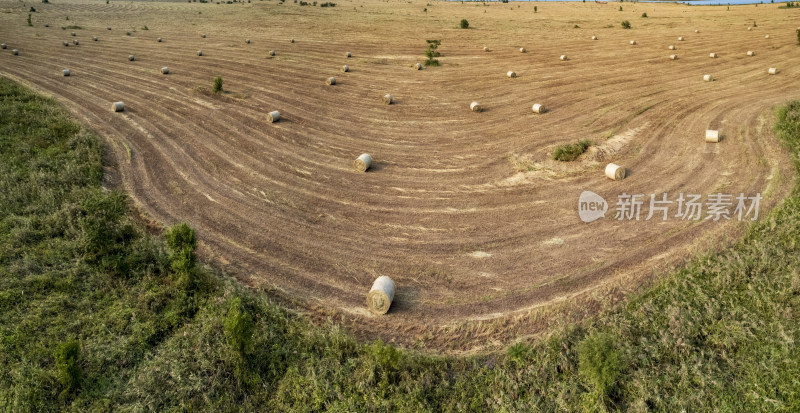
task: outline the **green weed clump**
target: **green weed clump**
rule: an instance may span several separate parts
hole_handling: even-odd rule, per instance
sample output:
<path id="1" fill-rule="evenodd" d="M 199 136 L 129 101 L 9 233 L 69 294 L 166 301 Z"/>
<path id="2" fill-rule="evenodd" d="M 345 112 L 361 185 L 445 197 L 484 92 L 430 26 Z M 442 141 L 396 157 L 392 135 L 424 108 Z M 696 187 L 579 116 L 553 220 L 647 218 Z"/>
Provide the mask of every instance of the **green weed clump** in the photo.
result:
<path id="1" fill-rule="evenodd" d="M 427 60 L 423 63 L 427 66 L 439 66 L 439 61 L 435 58 L 440 56 L 440 54 L 437 50 L 438 46 L 441 44 L 441 40 L 426 40 L 427 46 L 425 53 Z"/>
<path id="2" fill-rule="evenodd" d="M 632 27 L 629 21 L 627 20 L 625 20 L 621 22 L 621 27 L 624 29 L 631 29 Z"/>
<path id="3" fill-rule="evenodd" d="M 588 140 L 582 140 L 577 143 L 571 144 L 567 144 L 557 147 L 552 154 L 552 159 L 560 161 L 572 161 L 576 159 L 588 149 L 592 145 L 592 141 Z"/>
<path id="4" fill-rule="evenodd" d="M 218 76 L 214 78 L 213 85 L 213 91 L 214 93 L 218 93 L 222 92 L 223 88 L 223 80 L 221 76 Z"/>
<path id="5" fill-rule="evenodd" d="M 463 29 L 468 29 L 469 27 L 469 23 L 467 19 L 462 19 L 460 22 L 460 28 Z"/>

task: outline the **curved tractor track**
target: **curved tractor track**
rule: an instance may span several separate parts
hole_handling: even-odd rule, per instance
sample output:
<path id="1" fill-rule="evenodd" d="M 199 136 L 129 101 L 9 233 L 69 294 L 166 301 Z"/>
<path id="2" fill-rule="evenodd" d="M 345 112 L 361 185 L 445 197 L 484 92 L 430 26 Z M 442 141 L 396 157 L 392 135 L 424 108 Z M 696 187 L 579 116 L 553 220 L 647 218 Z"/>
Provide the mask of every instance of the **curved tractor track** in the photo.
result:
<path id="1" fill-rule="evenodd" d="M 266 1 L 237 4 L 113 2 L 108 5 L 79 0 L 37 5 L 32 28 L 25 25 L 27 9 L 12 1 L 0 1 L 0 40 L 10 46 L 0 54 L 0 72 L 54 96 L 106 139 L 122 185 L 144 215 L 164 225 L 186 220 L 198 231 L 202 254 L 248 285 L 265 289 L 313 318 L 341 320 L 359 335 L 419 347 L 455 351 L 496 347 L 520 335 L 536 334 L 564 320 L 583 317 L 650 280 L 659 269 L 730 240 L 747 225 L 736 220 L 688 222 L 678 219 L 645 221 L 646 206 L 639 221 L 616 221 L 613 209 L 619 194 L 713 194 L 762 194 L 761 216 L 780 200 L 794 180 L 788 158 L 771 134 L 771 107 L 797 96 L 800 84 L 800 50 L 793 35 L 799 12 L 770 5 L 724 8 L 625 3 L 625 11 L 592 3 L 540 4 L 536 14 L 532 5 L 436 3 L 412 2 L 341 1 L 332 9 Z M 399 290 L 394 305 L 385 317 L 367 313 L 364 296 L 378 275 L 392 276 Z M 577 199 L 584 189 L 604 196 L 611 206 L 606 218 L 587 224 L 578 219 Z M 591 139 L 596 145 L 575 162 L 559 163 L 549 159 L 557 145 Z M 413 64 L 424 60 L 425 39 L 441 39 L 441 67 L 414 70 Z M 602 175 L 608 161 L 624 165 L 631 173 L 624 181 L 610 181 Z M 371 153 L 376 164 L 365 174 L 349 167 L 361 152 Z M 718 145 L 703 142 L 705 129 L 719 129 L 725 137 Z M 214 76 L 223 76 L 225 94 L 210 93 Z M 283 118 L 273 125 L 264 121 L 266 112 L 279 109 Z M 551 109 L 541 116 L 530 111 L 535 102 Z M 125 112 L 111 113 L 113 101 L 125 101 Z M 477 100 L 486 110 L 475 114 L 468 109 Z M 468 19 L 473 29 L 457 29 L 459 19 Z M 633 22 L 633 30 L 618 28 L 622 18 Z M 396 99 L 391 106 L 380 102 L 386 92 Z M 336 86 L 324 84 L 329 76 L 336 76 Z M 767 75 L 768 67 L 778 67 L 778 75 Z M 717 80 L 704 83 L 707 72 Z M 60 29 L 73 23 L 82 29 Z"/>

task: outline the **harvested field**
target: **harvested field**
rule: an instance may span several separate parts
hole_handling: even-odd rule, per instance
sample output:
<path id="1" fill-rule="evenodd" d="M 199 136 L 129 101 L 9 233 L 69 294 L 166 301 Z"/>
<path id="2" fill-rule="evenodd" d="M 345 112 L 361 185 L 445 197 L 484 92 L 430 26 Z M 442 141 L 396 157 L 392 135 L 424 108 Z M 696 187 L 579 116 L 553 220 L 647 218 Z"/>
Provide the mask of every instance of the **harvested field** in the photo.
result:
<path id="1" fill-rule="evenodd" d="M 778 4 L 720 7 L 627 3 L 620 13 L 617 4 L 545 3 L 514 5 L 437 2 L 424 13 L 425 1 L 355 1 L 324 9 L 271 1 L 229 5 L 171 2 L 102 2 L 79 0 L 36 5 L 32 28 L 24 24 L 28 9 L 21 2 L 0 0 L 0 40 L 21 53 L 0 52 L 0 73 L 53 96 L 107 140 L 110 166 L 108 184 L 122 187 L 145 218 L 160 227 L 184 220 L 197 230 L 201 256 L 250 286 L 263 289 L 291 307 L 322 321 L 332 316 L 360 336 L 427 348 L 466 350 L 500 346 L 513 337 L 541 333 L 556 324 L 591 313 L 655 278 L 661 270 L 697 252 L 728 243 L 747 226 L 737 221 L 646 220 L 647 202 L 638 221 L 615 221 L 614 208 L 619 194 L 703 194 L 762 194 L 761 217 L 780 200 L 793 183 L 790 162 L 772 135 L 770 109 L 800 91 L 800 54 L 795 35 L 799 10 L 778 10 Z M 389 313 L 375 317 L 365 307 L 365 298 L 375 278 L 389 275 L 397 288 Z M 577 199 L 584 189 L 598 193 L 610 203 L 606 218 L 587 224 L 577 216 Z M 551 161 L 551 151 L 580 137 L 596 144 L 574 162 Z M 75 47 L 52 47 L 64 40 L 63 30 L 51 27 L 68 15 L 80 41 L 101 35 L 104 40 Z M 441 39 L 439 66 L 419 71 L 407 69 L 424 58 L 425 39 Z M 626 179 L 614 182 L 604 176 L 604 165 L 614 162 L 627 168 Z M 352 160 L 365 151 L 376 160 L 366 174 L 353 171 Z M 706 129 L 725 130 L 725 139 L 712 146 L 700 138 Z M 682 35 L 679 60 L 665 60 L 665 49 Z M 330 88 L 322 82 L 346 64 L 351 68 Z M 225 92 L 215 95 L 209 89 L 215 75 L 225 78 Z M 374 104 L 385 91 L 391 91 L 399 105 Z M 479 116 L 465 109 L 467 103 L 478 100 L 485 109 Z M 281 122 L 266 124 L 265 114 L 279 107 Z M 500 75 L 511 66 L 522 75 L 512 82 Z M 532 114 L 531 104 L 545 102 L 547 114 Z M 125 101 L 125 111 L 114 113 L 108 108 L 115 101 Z M 632 30 L 618 28 L 624 18 L 637 21 Z M 80 74 L 66 79 L 60 74 L 65 66 Z M 470 30 L 457 29 L 459 18 L 469 19 Z M 705 73 L 714 73 L 715 82 L 702 82 Z M 172 74 L 162 77 L 157 70 L 166 65 Z M 266 51 L 276 48 L 279 54 L 265 59 Z M 202 65 L 192 51 L 203 49 Z M 149 31 L 133 31 L 146 23 Z"/>

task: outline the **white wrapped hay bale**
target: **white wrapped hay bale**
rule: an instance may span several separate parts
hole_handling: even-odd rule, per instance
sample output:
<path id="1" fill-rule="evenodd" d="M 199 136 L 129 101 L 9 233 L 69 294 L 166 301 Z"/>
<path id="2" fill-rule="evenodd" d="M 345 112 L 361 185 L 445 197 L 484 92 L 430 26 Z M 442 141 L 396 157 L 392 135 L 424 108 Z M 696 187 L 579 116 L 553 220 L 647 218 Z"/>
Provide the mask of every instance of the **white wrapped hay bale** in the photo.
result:
<path id="1" fill-rule="evenodd" d="M 634 40 L 630 40 L 630 45 L 635 45 L 638 43 Z"/>
<path id="2" fill-rule="evenodd" d="M 513 71 L 508 71 L 507 73 L 507 77 L 512 78 L 516 78 L 517 76 L 515 72 Z"/>
<path id="3" fill-rule="evenodd" d="M 167 75 L 165 74 L 169 74 L 169 70 L 168 67 L 162 67 L 161 69 L 161 73 Z"/>
<path id="4" fill-rule="evenodd" d="M 777 68 L 769 68 L 768 73 L 768 74 L 772 75 L 776 75 L 778 71 Z"/>
<path id="5" fill-rule="evenodd" d="M 352 56 L 351 52 L 347 51 L 349 52 L 346 52 L 346 58 L 348 58 L 352 57 Z"/>
<path id="6" fill-rule="evenodd" d="M 684 41 L 684 38 L 682 37 L 678 37 L 678 41 Z"/>
<path id="7" fill-rule="evenodd" d="M 560 58 L 560 60 L 565 61 L 567 60 L 567 56 L 565 55 L 561 55 Z"/>
<path id="8" fill-rule="evenodd" d="M 135 59 L 134 55 L 129 55 L 128 58 L 129 61 L 134 61 Z"/>
<path id="9" fill-rule="evenodd" d="M 753 56 L 755 55 L 754 51 L 747 51 L 747 56 Z"/>
<path id="10" fill-rule="evenodd" d="M 752 27 L 747 27 L 747 30 L 750 31 L 752 30 Z"/>
<path id="11" fill-rule="evenodd" d="M 19 53 L 18 49 L 13 49 L 12 51 L 12 55 L 19 55 Z"/>
<path id="12" fill-rule="evenodd" d="M 711 75 L 710 74 L 706 74 L 705 76 L 704 74 L 703 80 L 707 82 L 709 82 L 713 80 Z"/>
<path id="13" fill-rule="evenodd" d="M 677 58 L 678 58 L 676 54 L 673 54 L 668 57 L 672 60 L 677 60 Z"/>
<path id="14" fill-rule="evenodd" d="M 76 36 L 76 32 L 71 32 L 71 36 L 75 37 Z"/>
<path id="15" fill-rule="evenodd" d="M 768 33 L 766 36 L 765 34 L 765 39 L 769 39 L 770 37 L 770 36 Z"/>
<path id="16" fill-rule="evenodd" d="M 0 49 L 5 49 L 7 48 L 7 44 L 3 43 L 1 44 L 0 45 Z"/>
<path id="17" fill-rule="evenodd" d="M 485 52 L 489 52 L 489 48 L 485 46 L 483 48 L 484 53 Z"/>
<path id="18" fill-rule="evenodd" d="M 293 43 L 295 43 L 295 39 L 293 37 L 290 42 Z"/>
<path id="19" fill-rule="evenodd" d="M 246 44 L 250 44 L 251 43 L 250 39 L 245 39 Z"/>
<path id="20" fill-rule="evenodd" d="M 626 174 L 626 169 L 623 167 L 613 163 L 609 163 L 605 169 L 605 174 L 609 179 L 616 180 L 621 180 L 625 178 Z"/>
<path id="21" fill-rule="evenodd" d="M 526 49 L 523 47 L 521 47 L 520 50 L 521 53 L 526 53 Z"/>
<path id="22" fill-rule="evenodd" d="M 201 38 L 206 38 L 206 34 L 201 34 Z"/>
<path id="23" fill-rule="evenodd" d="M 673 45 L 669 45 L 668 48 L 670 50 L 676 50 L 676 47 Z"/>
<path id="24" fill-rule="evenodd" d="M 716 58 L 717 56 L 717 54 L 715 53 L 710 53 L 709 56 L 711 58 Z"/>
<path id="25" fill-rule="evenodd" d="M 335 85 L 336 83 L 336 81 L 334 77 L 329 77 L 326 82 L 329 85 Z"/>
<path id="26" fill-rule="evenodd" d="M 69 42 L 65 41 L 64 40 L 63 44 L 66 48 L 67 47 L 69 46 Z"/>
<path id="27" fill-rule="evenodd" d="M 120 112 L 124 110 L 124 103 L 120 101 L 121 102 L 116 102 L 112 103 L 112 111 L 116 112 Z"/>
<path id="28" fill-rule="evenodd" d="M 416 63 L 415 66 L 416 70 L 421 70 L 423 69 L 423 65 L 420 63 Z"/>
<path id="29" fill-rule="evenodd" d="M 695 33 L 699 33 L 699 30 L 697 29 L 694 30 Z"/>
<path id="30" fill-rule="evenodd" d="M 272 49 L 269 53 L 270 56 L 275 56 L 276 54 L 277 53 L 273 50 Z"/>
<path id="31" fill-rule="evenodd" d="M 64 74 L 62 75 L 66 77 L 70 76 L 70 72 L 71 73 L 69 69 L 65 69 L 61 72 Z"/>
<path id="32" fill-rule="evenodd" d="M 395 285 L 391 278 L 384 276 L 379 276 L 374 282 L 367 296 L 367 307 L 373 314 L 382 315 L 387 313 L 392 303 L 395 293 Z"/>
<path id="33" fill-rule="evenodd" d="M 597 36 L 593 35 L 592 37 L 591 35 L 591 40 L 598 40 Z"/>
<path id="34" fill-rule="evenodd" d="M 546 109 L 542 104 L 537 103 L 532 106 L 532 110 L 534 113 L 541 114 L 545 113 Z"/>
<path id="35" fill-rule="evenodd" d="M 202 50 L 198 50 L 197 53 L 198 56 L 203 56 L 203 54 Z"/>
<path id="36" fill-rule="evenodd" d="M 75 40 L 73 41 L 74 45 L 79 45 L 79 41 L 77 40 Z"/>
<path id="37" fill-rule="evenodd" d="M 280 120 L 280 115 L 279 111 L 272 111 L 267 114 L 266 118 L 269 123 L 274 123 Z"/>
<path id="38" fill-rule="evenodd" d="M 718 143 L 720 140 L 720 135 L 718 130 L 706 130 L 705 133 L 705 141 L 711 143 Z"/>
<path id="39" fill-rule="evenodd" d="M 96 41 L 94 42 L 98 41 L 98 37 L 94 36 L 96 37 L 93 37 L 93 41 Z"/>
<path id="40" fill-rule="evenodd" d="M 157 40 L 157 42 L 162 42 L 162 38 L 160 37 L 158 37 Z"/>
<path id="41" fill-rule="evenodd" d="M 482 111 L 482 107 L 481 106 L 477 101 L 473 101 L 470 105 L 470 107 L 471 111 L 476 112 L 480 112 Z"/>
<path id="42" fill-rule="evenodd" d="M 353 163 L 353 168 L 357 171 L 362 172 L 366 172 L 370 168 L 372 161 L 371 155 L 366 153 L 362 153 Z"/>
<path id="43" fill-rule="evenodd" d="M 347 65 L 343 65 L 342 70 L 344 72 L 349 72 L 349 67 Z"/>
<path id="44" fill-rule="evenodd" d="M 385 94 L 382 99 L 383 103 L 389 105 L 393 103 L 393 99 L 391 95 L 389 94 Z"/>

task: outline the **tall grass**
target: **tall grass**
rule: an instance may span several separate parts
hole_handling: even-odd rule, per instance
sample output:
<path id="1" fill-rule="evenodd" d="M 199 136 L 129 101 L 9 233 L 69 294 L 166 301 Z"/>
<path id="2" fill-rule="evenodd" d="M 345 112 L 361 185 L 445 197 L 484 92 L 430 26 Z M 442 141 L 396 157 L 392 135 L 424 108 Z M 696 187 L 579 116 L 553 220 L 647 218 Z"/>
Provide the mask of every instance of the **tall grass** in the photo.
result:
<path id="1" fill-rule="evenodd" d="M 592 319 L 554 331 L 551 335 L 511 346 L 507 353 L 464 357 L 438 357 L 402 350 L 380 342 L 360 343 L 333 323 L 314 327 L 306 319 L 275 304 L 263 292 L 247 289 L 193 261 L 194 236 L 189 226 L 171 226 L 166 239 L 150 236 L 127 216 L 123 194 L 102 192 L 101 146 L 98 139 L 67 118 L 54 102 L 34 94 L 0 77 L 0 267 L 0 401 L 0 411 L 444 411 L 740 411 L 800 411 L 800 322 L 800 191 L 796 188 L 780 206 L 756 223 L 738 244 L 719 253 L 700 256 L 649 290 Z M 788 147 L 800 174 L 800 102 L 793 102 L 777 111 L 776 136 Z M 179 275 L 193 272 L 195 283 L 188 289 Z M 96 243 L 104 236 L 117 245 L 102 247 Z M 102 222 L 96 227 L 83 223 L 89 218 Z"/>

